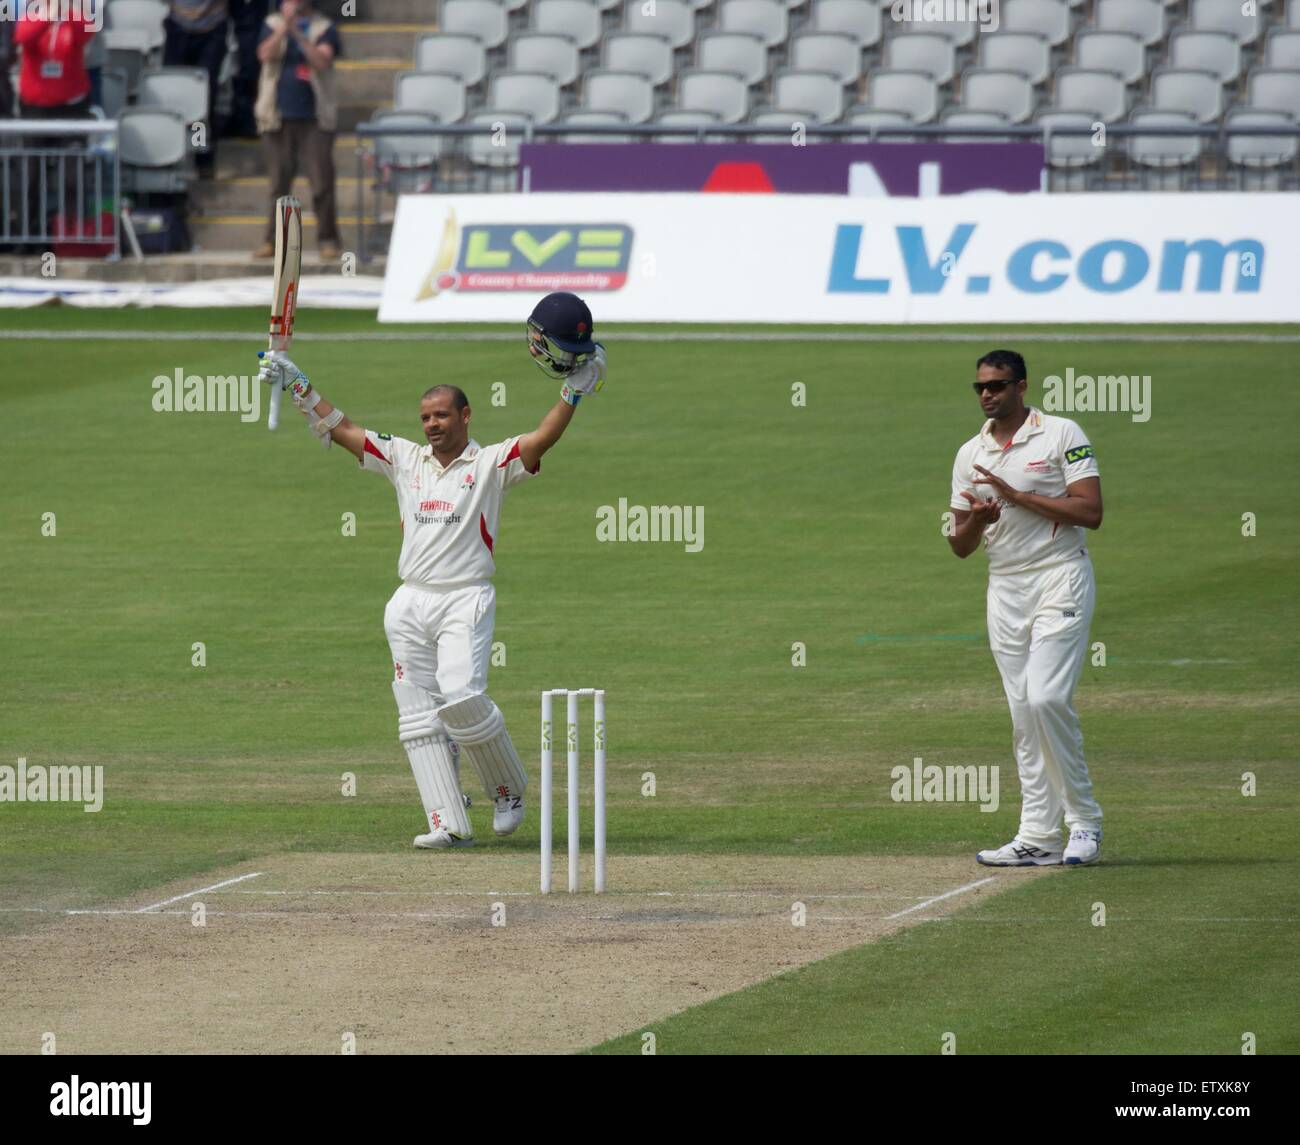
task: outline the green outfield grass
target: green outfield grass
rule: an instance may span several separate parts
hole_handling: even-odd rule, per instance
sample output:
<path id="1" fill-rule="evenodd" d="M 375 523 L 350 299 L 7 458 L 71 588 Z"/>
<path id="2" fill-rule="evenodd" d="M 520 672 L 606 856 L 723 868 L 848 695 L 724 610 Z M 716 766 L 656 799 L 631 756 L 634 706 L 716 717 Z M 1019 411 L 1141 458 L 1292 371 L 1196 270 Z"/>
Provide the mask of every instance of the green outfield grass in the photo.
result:
<path id="1" fill-rule="evenodd" d="M 490 685 L 532 764 L 538 689 L 580 680 L 609 690 L 610 846 L 614 854 L 967 854 L 1010 838 L 1019 814 L 1008 715 L 983 632 L 984 557 L 954 560 L 940 532 L 954 451 L 981 423 L 969 382 L 984 342 L 938 343 L 916 327 L 909 343 L 857 344 L 620 342 L 609 333 L 610 379 L 543 465 L 543 478 L 509 495 L 497 548 L 497 635 L 508 655 Z M 155 375 L 255 373 L 264 312 L 101 312 L 60 309 L 5 313 L 0 391 L 6 423 L 0 520 L 0 764 L 103 763 L 108 795 L 98 815 L 61 805 L 0 804 L 0 906 L 90 907 L 169 880 L 278 851 L 406 851 L 421 814 L 395 728 L 382 611 L 395 586 L 399 530 L 391 488 L 337 448 L 325 455 L 289 408 L 277 436 L 232 414 L 153 413 Z M 1086 668 L 1077 701 L 1107 830 L 1101 867 L 1053 873 L 985 903 L 680 1014 L 654 1027 L 660 1052 L 935 1052 L 950 1030 L 961 1052 L 1238 1053 L 1242 1032 L 1256 1033 L 1260 1053 L 1300 1052 L 1295 955 L 1300 905 L 1297 541 L 1300 474 L 1294 344 L 1078 342 L 1025 345 L 1032 377 L 1075 372 L 1152 375 L 1152 419 L 1079 413 L 1100 460 L 1107 519 L 1090 543 L 1099 586 L 1093 639 L 1106 645 L 1106 666 Z M 462 384 L 475 407 L 474 436 L 486 443 L 534 427 L 555 389 L 528 361 L 520 343 L 302 342 L 295 356 L 323 393 L 366 426 L 415 438 L 418 393 L 438 380 Z M 1002 809 L 891 803 L 889 769 L 919 756 L 929 763 L 1002 764 Z M 596 543 L 596 509 L 629 502 L 704 506 L 705 546 Z M 4 339 L 4 330 L 250 331 L 246 349 L 228 341 Z M 302 334 L 375 331 L 371 316 L 303 311 Z M 43 925 L 43 916 L 0 912 L 0 932 Z M 536 850 L 536 815 L 521 830 L 499 847 Z M 640 1053 L 640 1030 L 599 1050 Z M 342 772 L 358 775 L 358 798 L 340 797 Z M 206 644 L 207 667 L 191 667 L 193 643 Z M 506 407 L 488 401 L 493 382 L 505 382 Z M 643 772 L 656 774 L 657 796 L 641 796 Z M 1107 904 L 1106 928 L 1091 925 L 1094 902 Z M 1245 771 L 1257 775 L 1258 795 L 1240 794 Z M 356 514 L 357 536 L 341 535 L 342 514 Z M 794 643 L 806 646 L 807 667 L 791 666 Z M 56 514 L 57 536 L 41 536 L 45 513 Z M 807 386 L 806 407 L 791 404 L 794 383 Z"/>

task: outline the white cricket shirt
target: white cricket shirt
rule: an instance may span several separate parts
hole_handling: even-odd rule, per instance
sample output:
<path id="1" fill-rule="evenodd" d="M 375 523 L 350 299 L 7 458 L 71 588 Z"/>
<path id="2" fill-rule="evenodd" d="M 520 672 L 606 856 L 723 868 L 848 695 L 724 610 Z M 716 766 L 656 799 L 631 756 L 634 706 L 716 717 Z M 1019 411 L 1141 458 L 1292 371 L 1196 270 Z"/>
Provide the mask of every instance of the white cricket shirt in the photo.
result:
<path id="1" fill-rule="evenodd" d="M 1027 419 L 1005 447 L 992 437 L 992 420 L 958 450 L 953 470 L 950 508 L 970 511 L 963 490 L 985 501 L 994 495 L 990 486 L 974 484 L 982 476 L 973 468 L 977 463 L 1015 488 L 1052 498 L 1065 497 L 1067 485 L 1084 478 L 1100 476 L 1093 450 L 1081 428 L 1072 420 L 1045 414 L 1031 406 Z M 1084 528 L 1050 521 L 1033 511 L 1002 502 L 1002 515 L 982 534 L 991 575 L 1034 571 L 1087 555 Z"/>
<path id="2" fill-rule="evenodd" d="M 484 448 L 471 439 L 463 453 L 444 468 L 433 455 L 432 444 L 420 446 L 411 441 L 367 430 L 361 464 L 365 470 L 385 475 L 395 488 L 403 532 L 398 574 L 404 582 L 445 588 L 490 578 L 495 570 L 493 550 L 498 534 L 500 512 L 506 490 L 537 474 L 524 468 L 517 436 Z"/>

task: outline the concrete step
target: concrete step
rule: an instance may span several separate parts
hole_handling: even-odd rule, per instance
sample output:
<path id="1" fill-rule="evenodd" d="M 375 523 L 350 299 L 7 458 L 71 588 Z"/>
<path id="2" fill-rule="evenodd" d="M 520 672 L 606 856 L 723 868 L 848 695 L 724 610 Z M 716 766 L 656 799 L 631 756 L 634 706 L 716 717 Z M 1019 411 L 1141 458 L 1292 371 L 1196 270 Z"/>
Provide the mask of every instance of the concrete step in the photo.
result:
<path id="1" fill-rule="evenodd" d="M 266 223 L 265 217 L 258 212 L 243 215 L 191 217 L 189 226 L 192 242 L 203 252 L 251 252 L 263 242 Z M 303 246 L 305 263 L 308 252 L 315 256 L 316 248 L 316 220 L 307 203 L 303 205 Z M 341 247 L 346 251 L 354 248 L 357 242 L 357 220 L 352 214 L 340 214 L 338 221 L 341 234 Z"/>
<path id="2" fill-rule="evenodd" d="M 341 103 L 388 107 L 392 105 L 393 100 L 395 77 L 413 69 L 412 60 L 408 59 L 377 59 L 361 61 L 340 61 L 337 71 L 338 97 Z"/>
<path id="3" fill-rule="evenodd" d="M 435 23 L 440 6 L 437 0 L 356 0 L 356 16 L 368 23 Z"/>
<path id="4" fill-rule="evenodd" d="M 267 169 L 263 143 L 259 140 L 232 139 L 221 141 L 218 150 L 217 179 L 222 180 L 241 176 L 260 175 L 265 178 Z M 336 172 L 339 176 L 355 174 L 357 137 L 349 131 L 336 135 L 333 148 L 333 155 Z"/>
<path id="5" fill-rule="evenodd" d="M 191 220 L 198 221 L 199 217 L 256 214 L 269 210 L 268 183 L 265 177 L 250 175 L 216 181 L 200 181 L 192 186 L 190 198 Z M 358 180 L 356 176 L 339 174 L 336 178 L 336 198 L 339 209 L 354 210 Z M 308 208 L 312 202 L 310 185 L 305 177 L 299 177 L 294 183 L 292 191 Z"/>
<path id="6" fill-rule="evenodd" d="M 360 23 L 349 21 L 343 24 L 344 54 L 339 61 L 339 67 L 348 62 L 390 59 L 403 61 L 406 68 L 414 67 L 414 45 L 419 36 L 437 30 L 434 22 L 392 24 Z"/>

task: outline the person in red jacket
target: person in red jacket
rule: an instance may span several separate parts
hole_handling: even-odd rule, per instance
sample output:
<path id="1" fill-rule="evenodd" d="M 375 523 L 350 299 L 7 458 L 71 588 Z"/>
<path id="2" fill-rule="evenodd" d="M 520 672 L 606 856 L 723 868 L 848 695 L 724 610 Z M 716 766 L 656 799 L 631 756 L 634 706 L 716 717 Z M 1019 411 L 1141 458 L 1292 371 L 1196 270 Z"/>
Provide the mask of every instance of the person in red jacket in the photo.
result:
<path id="1" fill-rule="evenodd" d="M 81 14 L 70 14 L 67 20 L 59 20 L 58 3 L 53 19 L 44 0 L 32 0 L 25 8 L 14 32 L 14 40 L 21 50 L 21 65 L 18 97 L 23 118 L 78 118 L 84 115 L 89 103 L 90 80 L 84 64 L 84 48 L 94 31 Z"/>

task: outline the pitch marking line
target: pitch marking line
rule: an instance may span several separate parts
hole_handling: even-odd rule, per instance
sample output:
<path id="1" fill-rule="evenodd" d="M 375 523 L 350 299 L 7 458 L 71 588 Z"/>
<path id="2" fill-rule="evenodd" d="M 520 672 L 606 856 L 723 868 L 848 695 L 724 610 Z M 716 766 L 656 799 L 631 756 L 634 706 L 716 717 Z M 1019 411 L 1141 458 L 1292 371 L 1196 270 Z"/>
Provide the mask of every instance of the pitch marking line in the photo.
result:
<path id="1" fill-rule="evenodd" d="M 931 905 L 951 898 L 995 881 L 996 876 L 989 876 L 921 902 L 896 913 L 886 917 L 886 921 L 895 920 L 916 911 L 924 909 Z"/>
<path id="2" fill-rule="evenodd" d="M 260 876 L 263 872 L 254 872 L 229 879 L 207 887 L 199 888 L 135 910 L 128 913 L 142 914 L 152 912 L 176 902 L 201 894 L 213 891 Z M 85 913 L 93 913 L 88 911 L 69 911 L 68 914 Z"/>
<path id="3" fill-rule="evenodd" d="M 823 343 L 914 343 L 920 338 L 934 343 L 1041 342 L 1119 343 L 1300 344 L 1300 334 L 1111 333 L 1030 331 L 955 332 L 930 331 L 920 326 L 915 332 L 721 332 L 677 331 L 669 335 L 654 331 L 625 331 L 607 335 L 623 342 L 658 342 L 667 336 L 678 342 L 766 343 L 779 342 Z M 70 330 L 66 331 L 18 330 L 5 332 L 0 340 L 162 341 L 251 343 L 247 333 L 224 331 L 172 331 Z M 365 331 L 350 333 L 308 333 L 295 331 L 295 340 L 306 343 L 351 342 L 517 342 L 518 334 L 486 331 L 451 332 Z"/>

